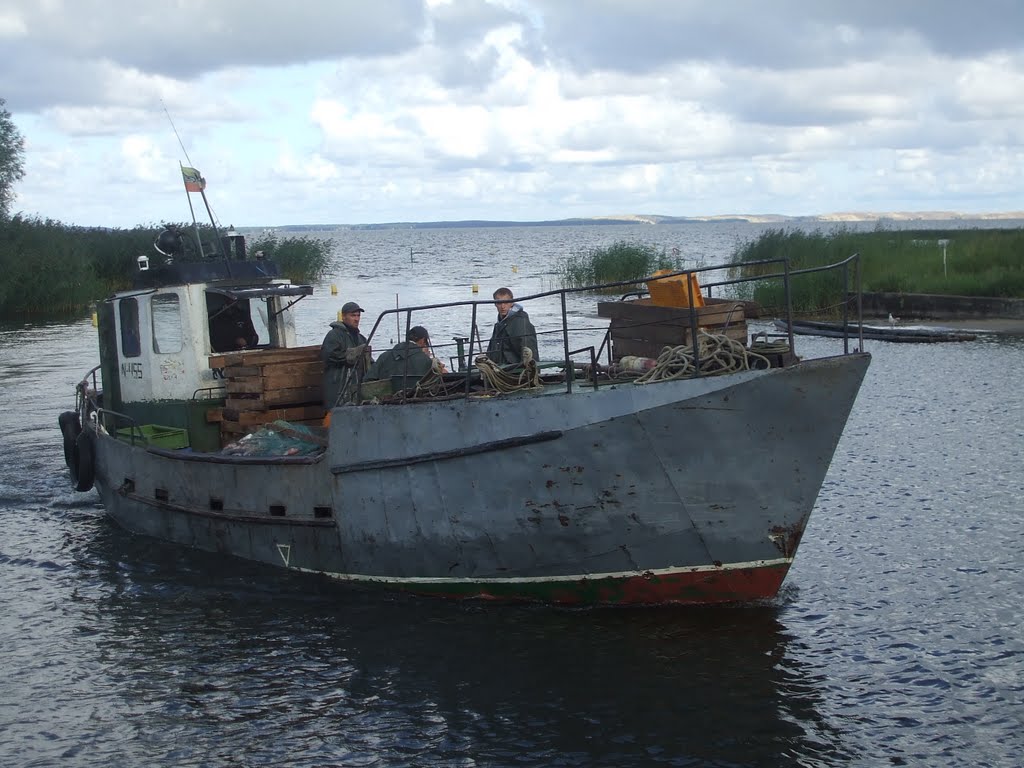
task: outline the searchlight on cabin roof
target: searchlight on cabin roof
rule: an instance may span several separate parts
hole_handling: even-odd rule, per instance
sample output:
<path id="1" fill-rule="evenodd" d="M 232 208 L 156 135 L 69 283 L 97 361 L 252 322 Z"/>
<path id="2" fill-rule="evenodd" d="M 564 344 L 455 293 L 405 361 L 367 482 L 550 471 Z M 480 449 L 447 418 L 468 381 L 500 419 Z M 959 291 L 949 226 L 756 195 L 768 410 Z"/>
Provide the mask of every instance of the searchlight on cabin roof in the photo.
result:
<path id="1" fill-rule="evenodd" d="M 154 248 L 162 255 L 166 257 L 169 264 L 173 257 L 182 254 L 184 250 L 181 233 L 173 227 L 169 227 L 161 232 L 154 244 Z"/>

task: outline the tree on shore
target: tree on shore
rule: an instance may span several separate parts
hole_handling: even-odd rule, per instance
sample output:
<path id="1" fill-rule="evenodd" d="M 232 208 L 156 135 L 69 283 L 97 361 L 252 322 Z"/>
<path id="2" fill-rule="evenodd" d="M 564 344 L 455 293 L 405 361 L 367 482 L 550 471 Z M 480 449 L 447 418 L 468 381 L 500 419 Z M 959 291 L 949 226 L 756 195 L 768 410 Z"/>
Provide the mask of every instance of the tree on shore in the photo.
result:
<path id="1" fill-rule="evenodd" d="M 0 221 L 6 220 L 9 216 L 11 205 L 14 199 L 14 184 L 24 177 L 23 163 L 24 159 L 24 140 L 14 124 L 10 112 L 5 109 L 5 100 L 0 97 Z"/>

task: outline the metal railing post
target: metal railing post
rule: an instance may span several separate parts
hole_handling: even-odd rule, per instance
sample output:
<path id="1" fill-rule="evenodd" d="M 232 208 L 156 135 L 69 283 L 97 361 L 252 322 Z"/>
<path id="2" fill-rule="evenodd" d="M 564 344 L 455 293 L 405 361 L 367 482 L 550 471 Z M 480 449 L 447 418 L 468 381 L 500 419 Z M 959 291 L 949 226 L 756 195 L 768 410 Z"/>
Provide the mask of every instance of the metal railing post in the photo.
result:
<path id="1" fill-rule="evenodd" d="M 844 354 L 849 354 L 849 321 L 848 317 L 849 313 L 849 264 L 843 264 L 843 310 L 842 314 L 843 322 L 843 330 Z"/>
<path id="2" fill-rule="evenodd" d="M 565 372 L 567 391 L 571 394 L 575 375 L 574 369 L 569 350 L 567 319 L 566 292 L 563 289 L 560 293 L 562 321 L 563 343 L 565 362 Z"/>
<path id="3" fill-rule="evenodd" d="M 793 327 L 792 297 L 789 258 L 783 259 L 784 279 L 784 288 L 786 305 L 788 336 L 788 341 L 790 354 L 794 353 L 795 347 Z"/>

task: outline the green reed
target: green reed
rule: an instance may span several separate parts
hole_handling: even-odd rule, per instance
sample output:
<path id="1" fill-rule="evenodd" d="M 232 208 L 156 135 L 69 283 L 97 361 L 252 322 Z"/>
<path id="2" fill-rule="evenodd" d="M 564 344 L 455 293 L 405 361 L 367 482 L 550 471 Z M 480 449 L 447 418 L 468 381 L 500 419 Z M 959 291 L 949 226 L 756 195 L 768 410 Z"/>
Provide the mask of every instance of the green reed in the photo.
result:
<path id="1" fill-rule="evenodd" d="M 608 246 L 579 249 L 563 259 L 556 268 L 564 288 L 575 288 L 612 282 L 637 281 L 661 269 L 682 269 L 680 259 L 668 256 L 664 250 L 648 244 L 619 241 Z M 621 291 L 621 287 L 613 290 Z"/>
<path id="2" fill-rule="evenodd" d="M 294 282 L 301 283 L 315 282 L 324 277 L 330 264 L 334 247 L 330 240 L 310 237 L 292 237 L 280 238 L 275 234 L 266 234 L 249 241 L 247 247 L 250 259 L 257 251 L 262 251 L 265 258 L 275 262 L 283 274 Z"/>
<path id="3" fill-rule="evenodd" d="M 165 260 L 154 248 L 154 242 L 167 225 L 138 226 L 132 229 L 111 229 L 68 226 L 59 222 L 17 216 L 0 222 L 0 318 L 65 316 L 80 313 L 114 291 L 129 287 L 137 271 L 139 255 L 148 256 L 152 268 L 160 266 Z M 301 238 L 263 238 L 254 245 L 264 250 L 266 257 L 275 261 L 285 276 L 296 282 L 309 282 L 323 277 L 332 254 L 329 241 Z M 198 227 L 198 236 L 203 243 L 203 253 L 209 258 L 221 253 L 217 232 L 208 225 Z M 190 224 L 176 224 L 184 236 L 185 252 L 179 260 L 199 259 L 195 226 Z"/>
<path id="4" fill-rule="evenodd" d="M 881 227 L 871 232 L 857 232 L 840 226 L 830 232 L 772 229 L 740 247 L 734 255 L 734 260 L 747 262 L 775 258 L 788 258 L 792 270 L 821 266 L 841 261 L 854 253 L 861 253 L 863 291 L 994 297 L 1024 297 L 1024 229 L 890 230 Z M 794 276 L 791 292 L 794 312 L 799 313 L 836 314 L 845 298 L 842 272 L 833 271 Z M 785 304 L 781 280 L 766 280 L 756 284 L 751 296 L 768 311 L 778 312 Z M 779 271 L 778 265 L 742 267 L 732 271 L 734 275 L 752 276 Z M 849 290 L 856 289 L 851 271 Z"/>

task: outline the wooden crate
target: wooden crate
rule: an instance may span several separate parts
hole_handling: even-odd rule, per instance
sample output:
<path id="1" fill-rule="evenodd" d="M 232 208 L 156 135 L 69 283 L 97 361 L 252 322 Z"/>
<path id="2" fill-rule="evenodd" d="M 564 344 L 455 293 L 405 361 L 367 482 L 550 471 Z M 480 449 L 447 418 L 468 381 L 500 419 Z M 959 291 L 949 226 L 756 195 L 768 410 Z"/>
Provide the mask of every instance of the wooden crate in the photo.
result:
<path id="1" fill-rule="evenodd" d="M 690 308 L 658 306 L 649 298 L 626 301 L 598 302 L 598 316 L 609 318 L 612 358 L 617 361 L 625 356 L 658 357 L 664 347 L 691 344 L 692 317 Z M 745 345 L 749 342 L 743 302 L 705 297 L 705 306 L 693 309 L 697 327 L 713 334 L 722 334 Z"/>
<path id="2" fill-rule="evenodd" d="M 226 398 L 224 407 L 220 410 L 220 432 L 222 446 L 258 429 L 262 425 L 279 420 L 314 426 L 321 423 L 325 413 L 322 403 L 323 365 L 319 358 L 320 347 L 318 345 L 285 349 L 247 350 L 214 355 L 209 358 L 211 368 L 221 368 L 225 381 Z"/>

